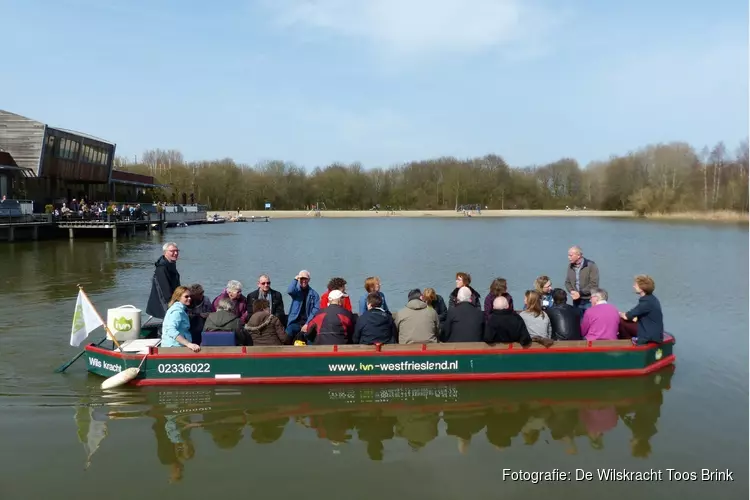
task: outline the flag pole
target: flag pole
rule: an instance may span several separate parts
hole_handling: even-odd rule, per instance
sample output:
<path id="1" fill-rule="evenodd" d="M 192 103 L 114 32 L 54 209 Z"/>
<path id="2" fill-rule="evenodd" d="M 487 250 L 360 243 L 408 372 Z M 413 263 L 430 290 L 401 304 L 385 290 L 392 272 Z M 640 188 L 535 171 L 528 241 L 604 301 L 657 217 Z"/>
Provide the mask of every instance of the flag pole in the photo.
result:
<path id="1" fill-rule="evenodd" d="M 85 300 L 88 301 L 92 308 L 95 312 L 105 330 L 107 334 L 115 344 L 117 348 L 121 350 L 121 346 L 116 339 L 114 333 L 113 335 L 106 323 L 102 318 L 97 309 L 94 307 L 83 288 L 80 284 L 78 284 L 79 290 L 82 294 Z"/>

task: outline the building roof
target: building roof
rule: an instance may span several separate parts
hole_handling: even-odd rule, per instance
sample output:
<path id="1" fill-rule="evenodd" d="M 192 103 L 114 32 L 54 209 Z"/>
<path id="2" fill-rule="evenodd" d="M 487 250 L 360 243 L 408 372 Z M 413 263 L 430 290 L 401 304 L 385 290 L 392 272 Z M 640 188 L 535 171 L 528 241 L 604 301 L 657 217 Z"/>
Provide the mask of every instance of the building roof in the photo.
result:
<path id="1" fill-rule="evenodd" d="M 97 141 L 106 144 L 114 146 L 116 145 L 115 143 L 102 138 L 80 132 L 74 130 L 57 127 L 49 126 L 48 124 L 48 128 L 50 128 L 62 132 L 70 134 L 79 136 L 83 138 Z"/>
<path id="2" fill-rule="evenodd" d="M 169 187 L 165 185 L 155 184 L 155 177 L 114 169 L 112 171 L 111 182 L 119 184 L 128 184 L 143 187 Z"/>

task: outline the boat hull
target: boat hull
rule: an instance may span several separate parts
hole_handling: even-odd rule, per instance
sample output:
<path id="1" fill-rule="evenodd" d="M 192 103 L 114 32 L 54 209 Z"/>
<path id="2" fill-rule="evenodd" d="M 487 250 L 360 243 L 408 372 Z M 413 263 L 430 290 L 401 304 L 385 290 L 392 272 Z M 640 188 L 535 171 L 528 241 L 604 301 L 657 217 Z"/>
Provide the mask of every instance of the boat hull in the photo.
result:
<path id="1" fill-rule="evenodd" d="M 559 342 L 549 349 L 535 344 L 527 350 L 517 344 L 492 346 L 481 343 L 409 345 L 361 346 L 206 347 L 196 354 L 184 348 L 151 348 L 138 377 L 130 384 L 139 385 L 284 384 L 410 382 L 492 380 L 554 379 L 644 376 L 674 363 L 674 337 L 667 335 L 662 345 L 633 346 L 629 341 L 607 341 L 593 342 L 579 341 Z M 85 348 L 88 371 L 107 378 L 142 362 L 144 355 L 123 353 L 91 344 Z"/>

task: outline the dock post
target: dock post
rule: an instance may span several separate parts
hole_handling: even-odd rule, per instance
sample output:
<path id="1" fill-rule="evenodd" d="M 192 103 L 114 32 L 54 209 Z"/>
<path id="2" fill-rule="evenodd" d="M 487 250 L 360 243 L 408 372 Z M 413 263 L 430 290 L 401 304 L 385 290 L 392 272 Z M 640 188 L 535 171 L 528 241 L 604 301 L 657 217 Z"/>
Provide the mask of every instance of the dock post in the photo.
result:
<path id="1" fill-rule="evenodd" d="M 8 229 L 8 241 L 13 243 L 15 235 L 15 230 L 14 226 L 10 225 Z"/>
<path id="2" fill-rule="evenodd" d="M 136 225 L 134 222 L 131 227 L 131 231 L 130 232 L 132 237 L 135 237 L 136 235 Z"/>
<path id="3" fill-rule="evenodd" d="M 71 228 L 69 228 L 69 239 L 72 240 L 74 239 L 74 230 L 71 226 Z"/>
<path id="4" fill-rule="evenodd" d="M 34 241 L 38 240 L 39 230 L 39 226 L 34 225 L 32 229 L 32 238 Z"/>
<path id="5" fill-rule="evenodd" d="M 117 228 L 116 226 L 112 228 L 112 237 L 113 239 L 117 239 Z"/>

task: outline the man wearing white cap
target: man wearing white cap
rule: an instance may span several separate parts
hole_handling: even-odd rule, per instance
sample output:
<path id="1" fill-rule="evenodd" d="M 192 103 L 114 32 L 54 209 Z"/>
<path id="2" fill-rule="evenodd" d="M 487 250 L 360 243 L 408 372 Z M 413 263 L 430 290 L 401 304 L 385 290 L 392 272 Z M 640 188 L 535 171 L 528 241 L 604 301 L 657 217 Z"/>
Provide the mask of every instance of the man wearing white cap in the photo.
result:
<path id="1" fill-rule="evenodd" d="M 345 294 L 339 290 L 331 290 L 328 296 L 329 303 L 327 307 L 319 311 L 308 323 L 306 333 L 308 342 L 317 345 L 334 345 L 347 344 L 352 342 L 352 338 L 355 327 L 355 320 L 353 314 L 342 305 Z"/>
<path id="2" fill-rule="evenodd" d="M 319 311 L 320 303 L 320 297 L 318 293 L 309 286 L 310 274 L 308 270 L 301 270 L 288 287 L 287 292 L 292 299 L 287 323 L 286 332 L 293 340 L 300 331 L 307 332 L 306 324 L 309 318 L 313 318 Z"/>

